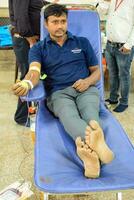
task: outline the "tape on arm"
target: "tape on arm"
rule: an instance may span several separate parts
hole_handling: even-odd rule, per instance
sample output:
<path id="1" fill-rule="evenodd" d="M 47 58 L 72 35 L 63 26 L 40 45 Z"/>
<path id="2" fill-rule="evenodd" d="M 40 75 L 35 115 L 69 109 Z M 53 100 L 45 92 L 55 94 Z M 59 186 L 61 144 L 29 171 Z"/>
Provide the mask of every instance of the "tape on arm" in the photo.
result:
<path id="1" fill-rule="evenodd" d="M 34 87 L 34 86 L 31 80 L 22 80 L 25 82 L 29 84 L 31 89 L 35 88 Z"/>
<path id="2" fill-rule="evenodd" d="M 29 71 L 34 70 L 34 71 L 38 71 L 40 75 L 40 71 L 39 67 L 35 66 L 30 66 Z"/>

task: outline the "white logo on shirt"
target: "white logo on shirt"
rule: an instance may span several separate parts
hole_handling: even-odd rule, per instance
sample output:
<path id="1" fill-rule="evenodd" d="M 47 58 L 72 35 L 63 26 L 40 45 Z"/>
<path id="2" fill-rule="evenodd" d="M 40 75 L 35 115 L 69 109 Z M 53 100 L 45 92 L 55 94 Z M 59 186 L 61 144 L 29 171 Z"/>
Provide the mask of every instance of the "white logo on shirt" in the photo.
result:
<path id="1" fill-rule="evenodd" d="M 70 51 L 73 53 L 79 53 L 83 50 L 81 49 L 74 49 Z"/>

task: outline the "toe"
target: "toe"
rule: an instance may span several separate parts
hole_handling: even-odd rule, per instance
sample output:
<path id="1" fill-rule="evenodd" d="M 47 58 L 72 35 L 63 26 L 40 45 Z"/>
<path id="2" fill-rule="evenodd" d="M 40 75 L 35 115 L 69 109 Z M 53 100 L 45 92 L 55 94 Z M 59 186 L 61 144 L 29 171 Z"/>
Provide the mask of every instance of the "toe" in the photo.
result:
<path id="1" fill-rule="evenodd" d="M 90 137 L 86 135 L 85 136 L 85 142 L 88 146 L 89 148 L 90 141 Z"/>
<path id="2" fill-rule="evenodd" d="M 99 159 L 97 153 L 94 151 L 92 151 L 92 155 L 97 158 Z"/>
<path id="3" fill-rule="evenodd" d="M 89 135 L 85 135 L 85 142 L 90 140 L 90 139 Z"/>
<path id="4" fill-rule="evenodd" d="M 90 126 L 87 126 L 85 130 L 85 134 L 88 135 L 91 133 L 92 129 L 91 130 Z"/>
<path id="5" fill-rule="evenodd" d="M 83 146 L 87 149 L 89 149 L 89 146 L 86 144 Z"/>
<path id="6" fill-rule="evenodd" d="M 91 154 L 93 150 L 90 148 L 88 148 L 88 153 Z"/>
<path id="7" fill-rule="evenodd" d="M 85 144 L 82 140 L 81 143 L 81 147 L 84 147 Z"/>
<path id="8" fill-rule="evenodd" d="M 83 145 L 83 143 L 81 137 L 77 137 L 75 141 L 77 147 L 82 147 Z"/>
<path id="9" fill-rule="evenodd" d="M 94 120 L 91 120 L 89 123 L 90 127 L 95 130 L 99 128 L 100 128 L 100 126 L 98 122 Z"/>
<path id="10" fill-rule="evenodd" d="M 85 136 L 89 137 L 90 134 L 89 131 L 85 131 Z"/>

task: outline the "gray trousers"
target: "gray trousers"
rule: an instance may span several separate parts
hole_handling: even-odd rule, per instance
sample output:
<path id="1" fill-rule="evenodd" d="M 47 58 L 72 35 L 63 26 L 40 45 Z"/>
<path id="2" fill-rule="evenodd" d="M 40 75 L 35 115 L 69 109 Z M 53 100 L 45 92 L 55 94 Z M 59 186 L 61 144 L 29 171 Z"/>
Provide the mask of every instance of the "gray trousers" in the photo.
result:
<path id="1" fill-rule="evenodd" d="M 63 124 L 64 128 L 69 135 L 75 140 L 80 135 L 83 139 L 85 135 L 85 131 L 86 127 L 90 120 L 95 120 L 99 123 L 100 123 L 99 118 L 99 102 L 100 104 L 99 92 L 97 88 L 93 86 L 88 88 L 87 90 L 83 92 L 79 92 L 70 86 L 62 90 L 59 90 L 53 93 L 47 99 L 47 105 L 49 109 L 53 112 L 56 117 L 58 117 L 62 124 Z"/>

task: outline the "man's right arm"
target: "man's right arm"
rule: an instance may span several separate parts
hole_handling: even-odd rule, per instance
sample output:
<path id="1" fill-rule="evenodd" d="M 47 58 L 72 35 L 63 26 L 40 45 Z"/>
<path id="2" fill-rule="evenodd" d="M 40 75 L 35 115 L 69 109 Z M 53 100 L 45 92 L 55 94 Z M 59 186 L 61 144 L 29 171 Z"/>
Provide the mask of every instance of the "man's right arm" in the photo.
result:
<path id="1" fill-rule="evenodd" d="M 25 96 L 28 92 L 30 90 L 38 84 L 40 78 L 41 64 L 42 63 L 41 60 L 42 60 L 41 56 L 42 58 L 41 47 L 39 43 L 35 45 L 30 49 L 29 54 L 29 63 L 30 63 L 29 67 L 29 71 L 28 72 L 23 80 L 18 82 L 19 83 L 14 84 L 13 89 L 14 94 L 18 96 Z"/>

